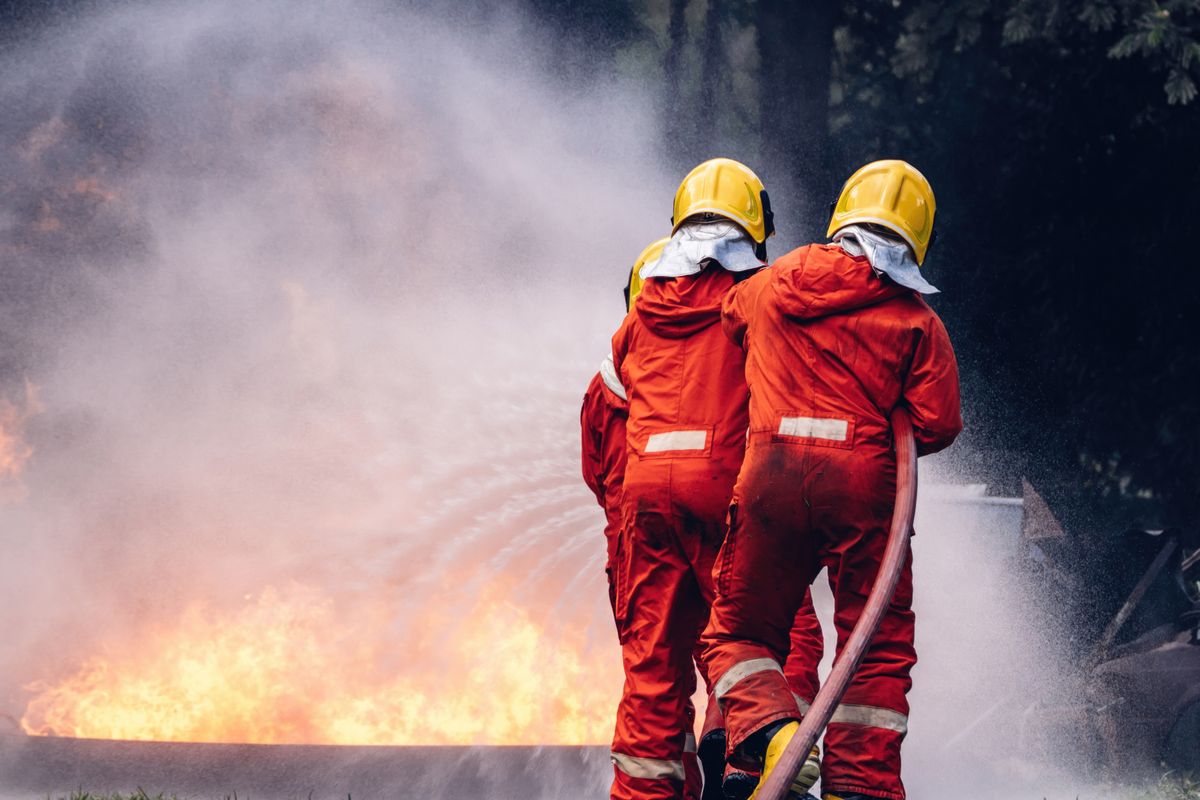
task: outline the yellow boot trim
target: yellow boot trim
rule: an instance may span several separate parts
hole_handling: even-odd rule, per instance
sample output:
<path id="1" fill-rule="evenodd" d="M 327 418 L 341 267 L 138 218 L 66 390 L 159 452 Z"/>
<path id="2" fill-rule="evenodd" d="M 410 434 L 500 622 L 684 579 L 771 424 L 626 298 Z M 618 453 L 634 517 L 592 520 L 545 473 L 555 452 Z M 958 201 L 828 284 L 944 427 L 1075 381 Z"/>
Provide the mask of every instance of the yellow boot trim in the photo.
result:
<path id="1" fill-rule="evenodd" d="M 758 785 L 749 800 L 758 800 L 759 791 L 780 760 L 787 746 L 799 728 L 799 722 L 790 722 L 778 731 L 768 743 L 761 775 Z M 818 747 L 814 745 L 800 770 L 793 780 L 788 794 L 789 798 L 803 798 L 820 777 L 820 752 Z"/>

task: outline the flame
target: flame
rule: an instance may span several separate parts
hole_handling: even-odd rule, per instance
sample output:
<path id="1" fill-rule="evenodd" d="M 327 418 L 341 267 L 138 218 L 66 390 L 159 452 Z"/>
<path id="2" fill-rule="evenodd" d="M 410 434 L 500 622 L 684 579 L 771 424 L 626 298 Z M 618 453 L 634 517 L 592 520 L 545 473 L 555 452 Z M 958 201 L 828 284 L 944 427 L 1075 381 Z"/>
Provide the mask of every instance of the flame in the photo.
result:
<path id="1" fill-rule="evenodd" d="M 388 659 L 379 646 L 389 634 L 377 628 L 369 638 L 336 616 L 333 602 L 317 590 L 293 585 L 283 592 L 270 587 L 240 612 L 227 618 L 211 614 L 200 604 L 189 607 L 176 629 L 152 632 L 141 644 L 111 656 L 90 658 L 72 675 L 57 684 L 37 683 L 26 688 L 36 693 L 20 722 L 27 734 L 123 739 L 208 742 L 374 744 L 581 744 L 608 741 L 620 678 L 618 661 L 603 669 L 585 662 L 577 644 L 552 640 L 522 609 L 510 603 L 484 603 L 441 645 L 441 655 L 429 653 L 430 631 L 391 675 L 383 665 Z"/>
<path id="2" fill-rule="evenodd" d="M 25 429 L 28 419 L 43 410 L 38 400 L 36 387 L 27 381 L 25 387 L 25 397 L 23 403 L 13 403 L 8 398 L 0 397 L 0 501 L 13 496 L 19 497 L 24 495 L 24 486 L 19 482 L 26 464 L 33 454 L 33 449 L 25 439 Z"/>

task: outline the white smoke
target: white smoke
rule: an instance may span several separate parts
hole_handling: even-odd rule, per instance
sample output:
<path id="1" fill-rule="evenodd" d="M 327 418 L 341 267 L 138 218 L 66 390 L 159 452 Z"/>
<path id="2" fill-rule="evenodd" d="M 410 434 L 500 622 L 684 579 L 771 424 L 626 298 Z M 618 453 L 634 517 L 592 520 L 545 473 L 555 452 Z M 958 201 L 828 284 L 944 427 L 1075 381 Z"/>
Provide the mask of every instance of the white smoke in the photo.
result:
<path id="1" fill-rule="evenodd" d="M 633 258 L 667 223 L 672 184 L 653 158 L 656 129 L 645 97 L 626 86 L 599 80 L 585 92 L 555 84 L 539 30 L 495 14 L 465 37 L 431 16 L 361 5 L 227 3 L 127 5 L 76 21 L 16 53 L 2 69 L 5 275 L 11 287 L 4 336 L 19 357 L 6 377 L 13 388 L 32 380 L 45 410 L 32 425 L 26 500 L 1 508 L 4 555 L 0 569 L 0 708 L 19 716 L 28 682 L 61 674 L 82 656 L 152 623 L 169 621 L 193 598 L 231 608 L 269 584 L 295 580 L 340 594 L 391 597 L 401 626 L 426 607 L 462 603 L 498 575 L 541 618 L 593 625 L 608 646 L 600 518 L 578 476 L 576 409 L 621 314 L 621 287 Z"/>

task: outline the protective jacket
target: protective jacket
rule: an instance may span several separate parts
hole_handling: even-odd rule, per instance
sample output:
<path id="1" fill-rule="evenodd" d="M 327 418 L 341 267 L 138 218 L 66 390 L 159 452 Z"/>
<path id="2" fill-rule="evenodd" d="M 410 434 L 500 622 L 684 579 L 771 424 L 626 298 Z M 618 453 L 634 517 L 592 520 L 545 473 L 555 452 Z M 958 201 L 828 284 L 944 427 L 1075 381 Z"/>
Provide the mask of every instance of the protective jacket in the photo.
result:
<path id="1" fill-rule="evenodd" d="M 694 660 L 713 596 L 712 568 L 724 535 L 729 500 L 744 450 L 748 416 L 743 352 L 725 337 L 720 324 L 721 301 L 734 282 L 732 274 L 712 264 L 697 275 L 647 281 L 633 309 L 613 338 L 613 358 L 628 394 L 627 457 L 623 494 L 623 525 L 616 558 L 616 608 L 626 679 L 613 742 L 613 798 L 645 800 L 698 796 L 700 788 L 693 723 Z"/>
<path id="2" fill-rule="evenodd" d="M 616 607 L 613 567 L 621 524 L 621 497 L 626 458 L 626 421 L 628 409 L 623 387 L 616 381 L 615 371 L 605 380 L 605 369 L 593 377 L 585 393 L 580 415 L 582 472 L 585 483 L 595 496 L 606 515 L 605 529 L 606 549 L 605 569 L 608 581 L 609 600 L 615 615 Z"/>
<path id="3" fill-rule="evenodd" d="M 613 360 L 629 395 L 627 487 L 632 487 L 632 499 L 625 505 L 635 513 L 653 512 L 723 520 L 729 495 L 744 453 L 747 416 L 747 397 L 743 352 L 721 332 L 721 301 L 735 282 L 731 273 L 713 266 L 697 276 L 648 281 L 633 311 L 613 337 Z"/>
<path id="4" fill-rule="evenodd" d="M 722 323 L 731 340 L 744 347 L 751 400 L 748 446 L 731 505 L 730 531 L 716 565 L 717 597 L 704 638 L 705 654 L 735 754 L 750 735 L 775 720 L 800 717 L 805 709 L 791 697 L 781 667 L 789 648 L 789 631 L 808 585 L 822 566 L 828 566 L 840 649 L 856 622 L 877 574 L 892 513 L 896 471 L 888 415 L 900 403 L 911 412 L 919 454 L 928 454 L 949 446 L 961 429 L 957 369 L 949 340 L 941 321 L 916 293 L 874 273 L 864 257 L 853 257 L 836 247 L 814 245 L 788 253 L 773 266 L 738 285 L 725 299 Z M 827 733 L 822 778 L 823 792 L 866 794 L 903 800 L 899 746 L 907 727 L 909 673 L 914 663 L 911 559 L 881 626 Z"/>

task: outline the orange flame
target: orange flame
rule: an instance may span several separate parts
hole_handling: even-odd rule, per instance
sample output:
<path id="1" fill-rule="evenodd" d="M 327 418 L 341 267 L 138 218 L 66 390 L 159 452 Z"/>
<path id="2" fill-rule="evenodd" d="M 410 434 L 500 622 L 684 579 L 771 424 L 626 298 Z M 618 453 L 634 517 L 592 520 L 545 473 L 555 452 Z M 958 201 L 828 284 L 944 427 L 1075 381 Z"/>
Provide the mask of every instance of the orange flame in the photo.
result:
<path id="1" fill-rule="evenodd" d="M 155 634 L 140 646 L 117 655 L 90 659 L 73 675 L 54 685 L 39 682 L 26 688 L 36 693 L 20 723 L 28 734 L 99 738 L 217 742 L 369 744 L 582 744 L 608 741 L 620 679 L 618 659 L 603 669 L 583 662 L 579 647 L 549 639 L 524 611 L 509 603 L 491 604 L 468 618 L 436 658 L 416 647 L 408 662 L 395 666 L 396 675 L 383 675 L 384 655 L 377 645 L 363 646 L 361 642 L 386 639 L 384 630 L 365 637 L 336 618 L 332 602 L 315 590 L 294 586 L 283 592 L 268 587 L 253 603 L 231 618 L 214 617 L 198 604 L 188 609 L 179 628 Z"/>

